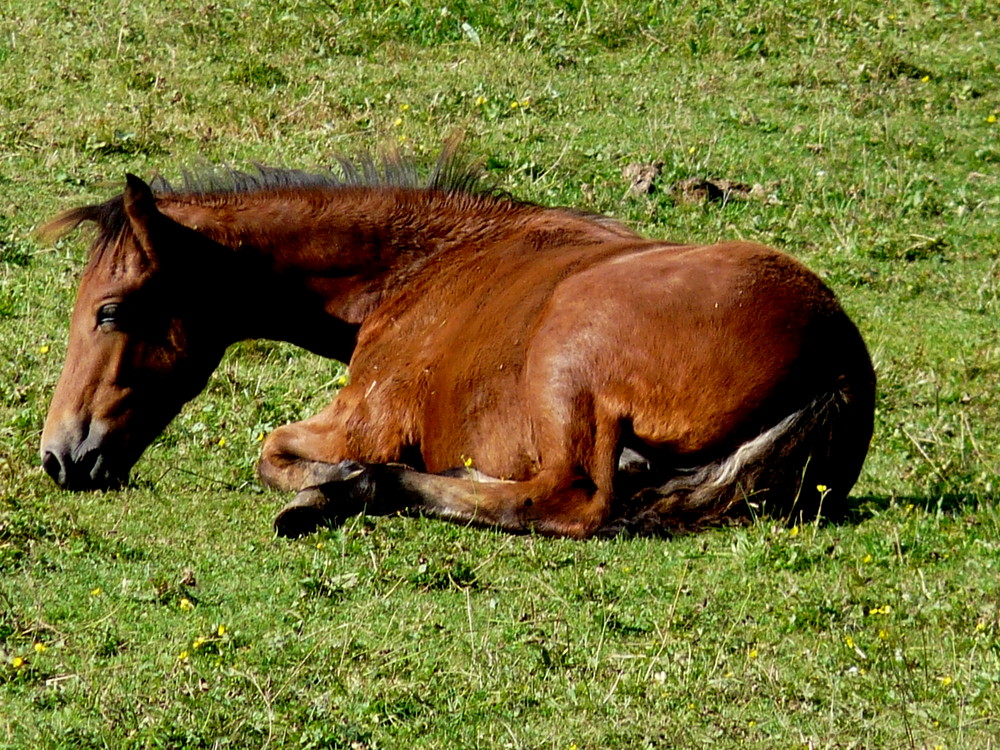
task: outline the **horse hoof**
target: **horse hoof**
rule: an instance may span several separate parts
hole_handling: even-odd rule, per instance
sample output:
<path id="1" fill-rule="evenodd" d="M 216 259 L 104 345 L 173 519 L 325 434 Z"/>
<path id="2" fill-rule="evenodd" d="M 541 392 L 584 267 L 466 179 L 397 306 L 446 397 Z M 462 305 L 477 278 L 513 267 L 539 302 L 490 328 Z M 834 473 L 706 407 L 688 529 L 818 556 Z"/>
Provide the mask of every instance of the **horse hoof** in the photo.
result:
<path id="1" fill-rule="evenodd" d="M 329 518 L 325 510 L 327 499 L 318 488 L 308 488 L 301 491 L 279 512 L 274 522 L 274 528 L 277 536 L 287 538 L 298 538 L 314 532 L 321 526 L 329 524 Z"/>
<path id="2" fill-rule="evenodd" d="M 364 465 L 352 460 L 347 460 L 332 464 L 316 463 L 311 477 L 316 486 L 341 482 L 348 482 L 365 473 L 366 469 Z"/>

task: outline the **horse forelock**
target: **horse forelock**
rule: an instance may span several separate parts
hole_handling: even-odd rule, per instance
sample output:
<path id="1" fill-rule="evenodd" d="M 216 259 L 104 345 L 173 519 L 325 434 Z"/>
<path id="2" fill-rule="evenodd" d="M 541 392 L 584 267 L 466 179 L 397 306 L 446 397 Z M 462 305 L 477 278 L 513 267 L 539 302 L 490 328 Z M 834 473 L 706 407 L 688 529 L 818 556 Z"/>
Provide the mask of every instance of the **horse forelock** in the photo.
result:
<path id="1" fill-rule="evenodd" d="M 109 258 L 109 254 L 119 255 L 122 249 L 129 246 L 124 235 L 131 232 L 129 221 L 125 211 L 123 195 L 118 195 L 102 203 L 82 206 L 63 212 L 38 229 L 39 235 L 49 239 L 56 239 L 70 233 L 84 224 L 93 224 L 96 229 L 96 235 L 92 243 L 87 267 L 87 271 Z"/>

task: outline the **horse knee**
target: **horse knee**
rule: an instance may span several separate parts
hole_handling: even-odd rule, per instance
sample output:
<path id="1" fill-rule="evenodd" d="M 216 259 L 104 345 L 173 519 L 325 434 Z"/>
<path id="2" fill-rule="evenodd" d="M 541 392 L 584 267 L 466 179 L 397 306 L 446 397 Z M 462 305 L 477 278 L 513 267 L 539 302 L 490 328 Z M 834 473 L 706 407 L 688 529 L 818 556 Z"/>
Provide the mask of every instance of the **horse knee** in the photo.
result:
<path id="1" fill-rule="evenodd" d="M 296 457 L 288 451 L 286 435 L 288 427 L 281 427 L 268 434 L 263 443 L 261 454 L 257 466 L 257 473 L 260 480 L 265 486 L 281 489 L 293 489 L 288 484 L 287 479 L 288 469 L 294 462 Z"/>
<path id="2" fill-rule="evenodd" d="M 266 437 L 257 467 L 257 473 L 263 485 L 284 490 L 298 490 L 336 478 L 338 469 L 334 468 L 340 462 L 342 457 L 329 449 L 324 438 L 325 434 L 307 428 L 301 422 L 277 428 Z M 328 476 L 332 470 L 334 475 Z"/>

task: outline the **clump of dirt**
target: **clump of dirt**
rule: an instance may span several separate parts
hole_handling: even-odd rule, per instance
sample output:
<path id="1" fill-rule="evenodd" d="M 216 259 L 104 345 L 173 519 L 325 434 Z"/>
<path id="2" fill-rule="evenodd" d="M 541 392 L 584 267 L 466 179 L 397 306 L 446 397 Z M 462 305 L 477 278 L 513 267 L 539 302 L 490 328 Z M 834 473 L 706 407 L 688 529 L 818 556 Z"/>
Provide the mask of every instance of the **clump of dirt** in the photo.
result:
<path id="1" fill-rule="evenodd" d="M 658 161 L 651 163 L 629 163 L 622 171 L 622 175 L 630 184 L 626 195 L 647 195 L 656 191 L 656 182 L 662 172 L 663 162 Z"/>
<path id="2" fill-rule="evenodd" d="M 723 178 L 707 178 L 693 177 L 676 182 L 668 188 L 667 192 L 680 202 L 691 203 L 742 201 L 759 201 L 769 205 L 781 204 L 776 192 L 779 186 L 778 182 L 748 184 Z"/>
<path id="3" fill-rule="evenodd" d="M 758 201 L 767 205 L 780 205 L 781 201 L 776 195 L 780 182 L 758 183 L 748 184 L 724 178 L 692 177 L 677 181 L 667 187 L 664 192 L 673 197 L 678 203 L 697 204 L 713 202 L 725 203 L 731 201 Z M 630 183 L 626 194 L 631 196 L 648 195 L 656 192 L 664 163 L 658 161 L 650 163 L 631 162 L 622 171 L 622 177 Z"/>

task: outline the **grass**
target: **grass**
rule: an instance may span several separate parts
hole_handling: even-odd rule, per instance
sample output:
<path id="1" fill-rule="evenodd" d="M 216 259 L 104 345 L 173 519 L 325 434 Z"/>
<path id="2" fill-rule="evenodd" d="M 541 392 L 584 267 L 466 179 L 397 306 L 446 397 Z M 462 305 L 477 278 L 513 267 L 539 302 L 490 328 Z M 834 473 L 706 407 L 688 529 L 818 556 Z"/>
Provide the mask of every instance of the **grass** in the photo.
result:
<path id="1" fill-rule="evenodd" d="M 575 0 L 528 3 L 204 2 L 121 4 L 27 0 L 0 13 L 0 275 L 0 745 L 15 747 L 587 748 L 608 747 L 995 748 L 1000 731 L 1000 426 L 1000 176 L 1000 17 L 993 2 L 669 3 Z M 273 539 L 269 523 L 284 497 L 258 488 L 252 473 L 262 432 L 318 410 L 334 395 L 344 368 L 280 344 L 249 342 L 233 348 L 210 383 L 141 459 L 132 487 L 113 493 L 62 494 L 40 471 L 36 451 L 47 403 L 61 367 L 73 290 L 87 250 L 82 238 L 40 245 L 33 228 L 62 208 L 105 198 L 120 188 L 124 172 L 173 175 L 204 162 L 319 167 L 339 153 L 394 144 L 429 158 L 456 127 L 499 185 L 526 199 L 602 211 L 658 237 L 704 241 L 736 236 L 770 243 L 804 260 L 835 288 L 869 343 L 880 376 L 876 436 L 849 521 L 784 529 L 765 522 L 664 541 L 626 539 L 583 543 L 506 536 L 417 519 L 361 519 L 294 543 Z M 669 187 L 691 177 L 728 179 L 765 188 L 764 200 L 688 203 Z M 629 196 L 626 165 L 663 162 L 654 193 Z"/>

